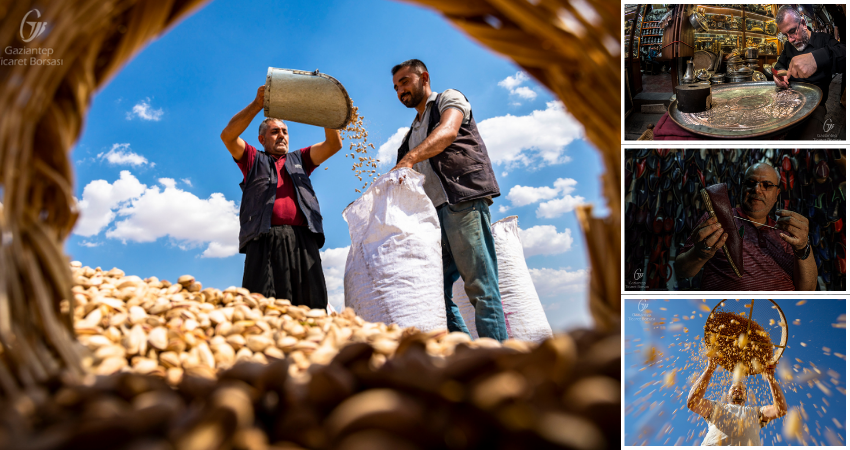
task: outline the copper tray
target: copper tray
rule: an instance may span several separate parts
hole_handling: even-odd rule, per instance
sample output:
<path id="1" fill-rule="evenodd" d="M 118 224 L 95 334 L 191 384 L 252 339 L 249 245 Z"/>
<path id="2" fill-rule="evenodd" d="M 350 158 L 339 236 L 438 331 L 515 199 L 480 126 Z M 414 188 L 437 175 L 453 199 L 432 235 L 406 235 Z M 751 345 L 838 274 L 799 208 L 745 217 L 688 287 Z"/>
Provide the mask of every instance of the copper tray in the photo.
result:
<path id="1" fill-rule="evenodd" d="M 696 134 L 714 138 L 748 138 L 775 134 L 800 122 L 810 115 L 818 105 L 823 95 L 821 90 L 815 85 L 799 82 L 791 82 L 790 89 L 778 90 L 772 81 L 712 85 L 712 108 L 706 112 L 696 113 L 684 113 L 678 110 L 678 102 L 673 100 L 668 109 L 669 117 L 683 128 Z"/>
<path id="2" fill-rule="evenodd" d="M 693 63 L 695 71 L 701 69 L 712 70 L 713 68 L 716 56 L 713 52 L 711 52 L 704 50 L 694 51 Z"/>

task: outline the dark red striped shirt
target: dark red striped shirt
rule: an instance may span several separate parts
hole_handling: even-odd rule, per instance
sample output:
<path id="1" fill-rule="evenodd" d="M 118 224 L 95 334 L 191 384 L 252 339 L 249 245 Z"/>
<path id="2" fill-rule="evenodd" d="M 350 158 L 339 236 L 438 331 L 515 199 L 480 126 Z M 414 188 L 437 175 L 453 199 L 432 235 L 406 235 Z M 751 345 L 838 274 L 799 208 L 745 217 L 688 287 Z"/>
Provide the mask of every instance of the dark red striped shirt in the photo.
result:
<path id="1" fill-rule="evenodd" d="M 795 290 L 793 275 L 796 257 L 790 244 L 781 239 L 779 230 L 765 227 L 756 227 L 753 223 L 735 219 L 737 225 L 743 228 L 743 269 L 742 278 L 736 275 L 723 250 L 719 250 L 705 265 L 700 289 L 710 291 L 776 291 Z M 695 245 L 689 237 L 684 246 L 677 253 L 681 254 L 691 249 Z M 746 217 L 739 208 L 734 208 L 735 216 Z M 696 223 L 701 223 L 709 218 L 707 211 Z M 776 222 L 768 216 L 766 225 L 775 226 Z M 737 230 L 723 230 L 728 233 L 739 233 Z"/>

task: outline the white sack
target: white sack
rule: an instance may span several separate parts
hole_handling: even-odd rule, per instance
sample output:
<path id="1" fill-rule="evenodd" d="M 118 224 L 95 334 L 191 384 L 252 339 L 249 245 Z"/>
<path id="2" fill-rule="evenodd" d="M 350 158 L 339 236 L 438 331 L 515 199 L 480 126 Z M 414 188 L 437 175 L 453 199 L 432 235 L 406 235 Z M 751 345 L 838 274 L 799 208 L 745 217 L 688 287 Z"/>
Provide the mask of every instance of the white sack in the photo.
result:
<path id="1" fill-rule="evenodd" d="M 424 190 L 424 176 L 411 169 L 398 169 L 382 176 L 359 198 L 343 211 L 343 217 L 347 221 L 352 242 L 346 262 L 344 278 L 345 307 L 350 307 L 365 320 L 408 327 L 412 326 L 424 331 L 447 328 L 447 323 L 443 290 L 441 233 L 437 212 Z M 402 175 L 405 179 L 399 184 Z"/>
<path id="2" fill-rule="evenodd" d="M 509 338 L 525 341 L 540 342 L 552 336 L 552 331 L 541 304 L 526 264 L 519 235 L 517 216 L 511 216 L 491 224 L 491 230 L 494 240 L 498 266 L 499 288 Z M 475 322 L 475 311 L 465 291 L 463 281 L 460 277 L 453 285 L 453 301 L 457 304 L 466 325 L 474 339 L 478 338 Z"/>

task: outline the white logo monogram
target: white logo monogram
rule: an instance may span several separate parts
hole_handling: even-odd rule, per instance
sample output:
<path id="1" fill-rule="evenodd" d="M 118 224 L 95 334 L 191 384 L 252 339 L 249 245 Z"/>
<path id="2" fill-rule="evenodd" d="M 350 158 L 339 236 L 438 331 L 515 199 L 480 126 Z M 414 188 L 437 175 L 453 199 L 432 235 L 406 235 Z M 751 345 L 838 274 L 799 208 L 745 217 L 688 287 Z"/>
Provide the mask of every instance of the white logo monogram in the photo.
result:
<path id="1" fill-rule="evenodd" d="M 47 26 L 47 22 L 27 22 L 27 19 L 31 13 L 36 12 L 36 19 L 41 17 L 40 11 L 33 9 L 28 12 L 24 17 L 21 23 L 20 30 L 20 35 L 24 43 L 31 41 L 45 32 Z M 24 25 L 26 24 L 31 26 L 30 34 L 29 38 L 25 37 L 24 32 Z"/>
<path id="2" fill-rule="evenodd" d="M 647 309 L 648 304 L 647 303 L 645 299 L 641 299 L 639 302 L 639 311 L 642 312 Z"/>
<path id="3" fill-rule="evenodd" d="M 824 128 L 823 126 L 824 132 L 830 132 L 834 127 L 834 125 L 831 118 L 827 118 L 824 122 Z"/>

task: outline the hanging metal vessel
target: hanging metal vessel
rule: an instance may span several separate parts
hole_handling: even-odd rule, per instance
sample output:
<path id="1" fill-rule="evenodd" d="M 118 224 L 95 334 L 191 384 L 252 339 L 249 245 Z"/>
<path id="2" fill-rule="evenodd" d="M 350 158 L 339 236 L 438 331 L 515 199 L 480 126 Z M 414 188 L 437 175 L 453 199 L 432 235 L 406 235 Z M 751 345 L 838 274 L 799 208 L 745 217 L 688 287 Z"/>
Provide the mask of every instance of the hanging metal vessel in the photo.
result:
<path id="1" fill-rule="evenodd" d="M 267 73 L 264 107 L 265 116 L 327 128 L 336 129 L 344 128 L 352 120 L 352 103 L 345 89 L 338 80 L 317 70 L 313 72 L 289 69 L 270 68 Z"/>
<path id="2" fill-rule="evenodd" d="M 689 20 L 692 25 L 697 32 L 705 32 L 709 30 L 708 24 L 704 14 L 701 11 L 697 10 L 690 15 Z"/>

